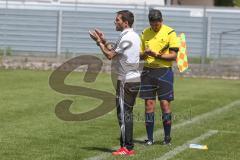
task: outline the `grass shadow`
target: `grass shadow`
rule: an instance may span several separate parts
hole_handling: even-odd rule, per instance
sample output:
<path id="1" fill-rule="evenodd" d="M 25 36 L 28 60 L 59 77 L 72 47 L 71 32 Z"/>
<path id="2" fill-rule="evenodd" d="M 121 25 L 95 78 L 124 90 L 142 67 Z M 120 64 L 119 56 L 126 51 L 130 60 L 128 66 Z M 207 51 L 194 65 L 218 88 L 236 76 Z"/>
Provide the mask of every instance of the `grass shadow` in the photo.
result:
<path id="1" fill-rule="evenodd" d="M 110 148 L 100 147 L 82 147 L 82 149 L 93 151 L 99 151 L 109 153 L 113 153 L 111 152 L 116 151 Z"/>

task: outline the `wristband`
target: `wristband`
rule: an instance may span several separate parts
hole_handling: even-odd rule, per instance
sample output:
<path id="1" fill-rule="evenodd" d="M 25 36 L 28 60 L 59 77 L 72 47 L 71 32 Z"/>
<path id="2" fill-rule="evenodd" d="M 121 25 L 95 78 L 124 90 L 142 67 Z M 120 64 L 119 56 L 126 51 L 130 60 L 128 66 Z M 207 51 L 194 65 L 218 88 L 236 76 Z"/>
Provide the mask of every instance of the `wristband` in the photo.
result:
<path id="1" fill-rule="evenodd" d="M 158 54 L 157 53 L 156 58 L 161 59 L 162 57 L 162 55 L 161 54 Z"/>
<path id="2" fill-rule="evenodd" d="M 107 41 L 104 39 L 103 38 L 102 43 L 105 45 Z"/>
<path id="3" fill-rule="evenodd" d="M 101 43 L 99 40 L 97 43 L 96 41 L 97 46 L 100 46 L 100 42 Z"/>

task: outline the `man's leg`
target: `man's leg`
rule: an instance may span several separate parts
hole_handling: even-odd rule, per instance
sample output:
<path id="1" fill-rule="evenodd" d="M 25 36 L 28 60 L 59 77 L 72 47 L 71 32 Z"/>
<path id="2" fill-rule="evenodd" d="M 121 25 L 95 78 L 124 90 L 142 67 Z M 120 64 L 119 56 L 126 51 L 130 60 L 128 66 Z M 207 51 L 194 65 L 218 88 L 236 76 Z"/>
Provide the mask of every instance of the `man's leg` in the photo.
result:
<path id="1" fill-rule="evenodd" d="M 158 87 L 157 81 L 156 80 L 153 76 L 152 69 L 145 67 L 143 70 L 141 78 L 141 84 L 140 97 L 145 100 L 145 124 L 146 128 L 147 136 L 146 144 L 149 145 L 153 144 L 153 140 L 154 122 L 154 113 L 156 101 L 156 91 Z"/>
<path id="2" fill-rule="evenodd" d="M 153 143 L 153 139 L 154 123 L 154 113 L 156 101 L 154 100 L 147 99 L 146 101 L 145 99 L 145 120 L 146 130 L 147 134 L 148 142 L 145 142 L 149 145 L 151 145 Z"/>
<path id="3" fill-rule="evenodd" d="M 129 150 L 132 150 L 134 146 L 133 141 L 133 107 L 135 103 L 136 97 L 139 91 L 133 88 L 139 88 L 140 83 L 138 82 L 132 82 L 130 83 L 125 83 L 124 86 L 124 91 L 121 89 L 119 89 L 123 91 L 124 92 L 118 95 L 120 95 L 119 98 L 123 98 L 124 96 L 124 100 L 122 104 L 123 105 L 121 108 L 121 103 L 117 103 L 117 111 L 118 119 L 121 130 L 122 129 L 121 127 L 124 126 L 124 132 L 121 131 L 120 143 L 121 147 L 125 147 Z M 117 102 L 119 102 L 119 99 L 117 99 Z M 124 120 L 121 119 L 124 117 Z M 125 113 L 124 114 L 124 115 L 121 114 Z"/>
<path id="4" fill-rule="evenodd" d="M 126 84 L 125 82 L 124 93 L 124 103 L 125 117 L 125 145 L 128 150 L 132 150 L 134 146 L 133 139 L 133 107 L 135 103 L 137 95 L 139 90 L 140 82 L 127 82 Z"/>
<path id="5" fill-rule="evenodd" d="M 132 150 L 134 146 L 133 141 L 133 107 L 131 106 L 125 105 L 124 108 L 124 122 L 125 130 L 124 134 L 126 135 L 122 135 L 123 132 L 121 132 L 120 137 L 120 145 L 121 147 L 125 147 L 130 150 Z M 122 125 L 123 120 L 122 122 L 121 118 L 121 112 L 120 105 L 117 109 L 118 118 L 120 129 Z"/>
<path id="6" fill-rule="evenodd" d="M 117 82 L 116 95 L 116 102 L 117 116 L 120 129 L 121 129 L 122 125 L 122 112 L 123 112 L 120 105 L 121 105 L 120 100 L 121 96 L 120 98 L 120 93 L 121 81 L 118 80 Z M 123 147 L 125 146 L 123 145 L 125 145 L 123 140 L 122 131 L 120 133 L 120 146 Z"/>
<path id="7" fill-rule="evenodd" d="M 128 150 L 132 150 L 134 146 L 133 141 L 133 106 L 127 106 L 126 104 L 125 109 L 125 146 Z"/>
<path id="8" fill-rule="evenodd" d="M 117 106 L 117 112 L 119 124 L 121 131 L 120 138 L 120 142 L 121 148 L 111 153 L 114 155 L 131 155 L 135 154 L 135 153 L 133 149 L 134 146 L 133 141 L 133 115 L 132 110 L 133 112 L 133 106 L 129 106 L 125 104 L 124 107 L 124 112 L 122 109 L 120 105 Z M 124 120 L 122 120 L 123 116 L 121 115 L 122 113 L 123 111 L 124 113 Z M 124 127 L 124 128 L 121 127 L 125 126 Z M 124 130 L 124 131 L 122 130 L 123 128 Z"/>
<path id="9" fill-rule="evenodd" d="M 170 137 L 171 131 L 171 123 L 172 125 L 171 119 L 172 119 L 171 115 L 171 111 L 170 102 L 166 100 L 162 100 L 161 99 L 160 104 L 162 111 L 162 119 L 164 131 L 164 141 L 161 143 L 166 144 L 170 143 L 171 139 L 171 135 Z"/>
<path id="10" fill-rule="evenodd" d="M 173 81 L 173 73 L 171 68 L 161 68 L 163 69 L 159 69 L 159 73 L 160 77 L 158 79 L 159 89 L 157 93 L 158 93 L 158 99 L 159 99 L 162 112 L 162 119 L 164 131 L 164 140 L 162 144 L 166 144 L 170 143 L 171 139 L 171 125 L 172 123 L 171 118 L 172 120 L 171 113 L 171 106 L 170 102 L 174 100 Z"/>

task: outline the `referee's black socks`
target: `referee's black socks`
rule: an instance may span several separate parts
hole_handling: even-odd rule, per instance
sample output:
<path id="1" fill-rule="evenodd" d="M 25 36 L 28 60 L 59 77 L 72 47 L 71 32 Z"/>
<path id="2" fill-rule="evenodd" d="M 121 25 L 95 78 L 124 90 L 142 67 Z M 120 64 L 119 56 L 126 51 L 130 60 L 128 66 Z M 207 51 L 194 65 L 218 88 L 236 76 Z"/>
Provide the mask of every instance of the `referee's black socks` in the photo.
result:
<path id="1" fill-rule="evenodd" d="M 170 137 L 171 129 L 171 120 L 172 118 L 171 113 L 163 113 L 162 116 L 162 118 L 164 130 L 165 137 Z"/>
<path id="2" fill-rule="evenodd" d="M 150 113 L 145 113 L 145 122 L 147 134 L 148 140 L 153 142 L 153 138 L 154 124 L 154 112 Z"/>

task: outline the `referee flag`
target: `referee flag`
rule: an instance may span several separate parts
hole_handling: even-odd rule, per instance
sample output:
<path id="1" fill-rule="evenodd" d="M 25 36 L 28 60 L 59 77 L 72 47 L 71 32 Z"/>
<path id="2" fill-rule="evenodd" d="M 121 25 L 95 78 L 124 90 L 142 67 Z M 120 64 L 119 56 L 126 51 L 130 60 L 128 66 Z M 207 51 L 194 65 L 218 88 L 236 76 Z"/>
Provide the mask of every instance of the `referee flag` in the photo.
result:
<path id="1" fill-rule="evenodd" d="M 186 43 L 186 37 L 184 33 L 182 33 L 179 35 L 180 45 L 179 50 L 176 61 L 177 63 L 178 68 L 180 72 L 183 72 L 187 70 L 188 68 L 188 60 L 187 56 Z"/>

